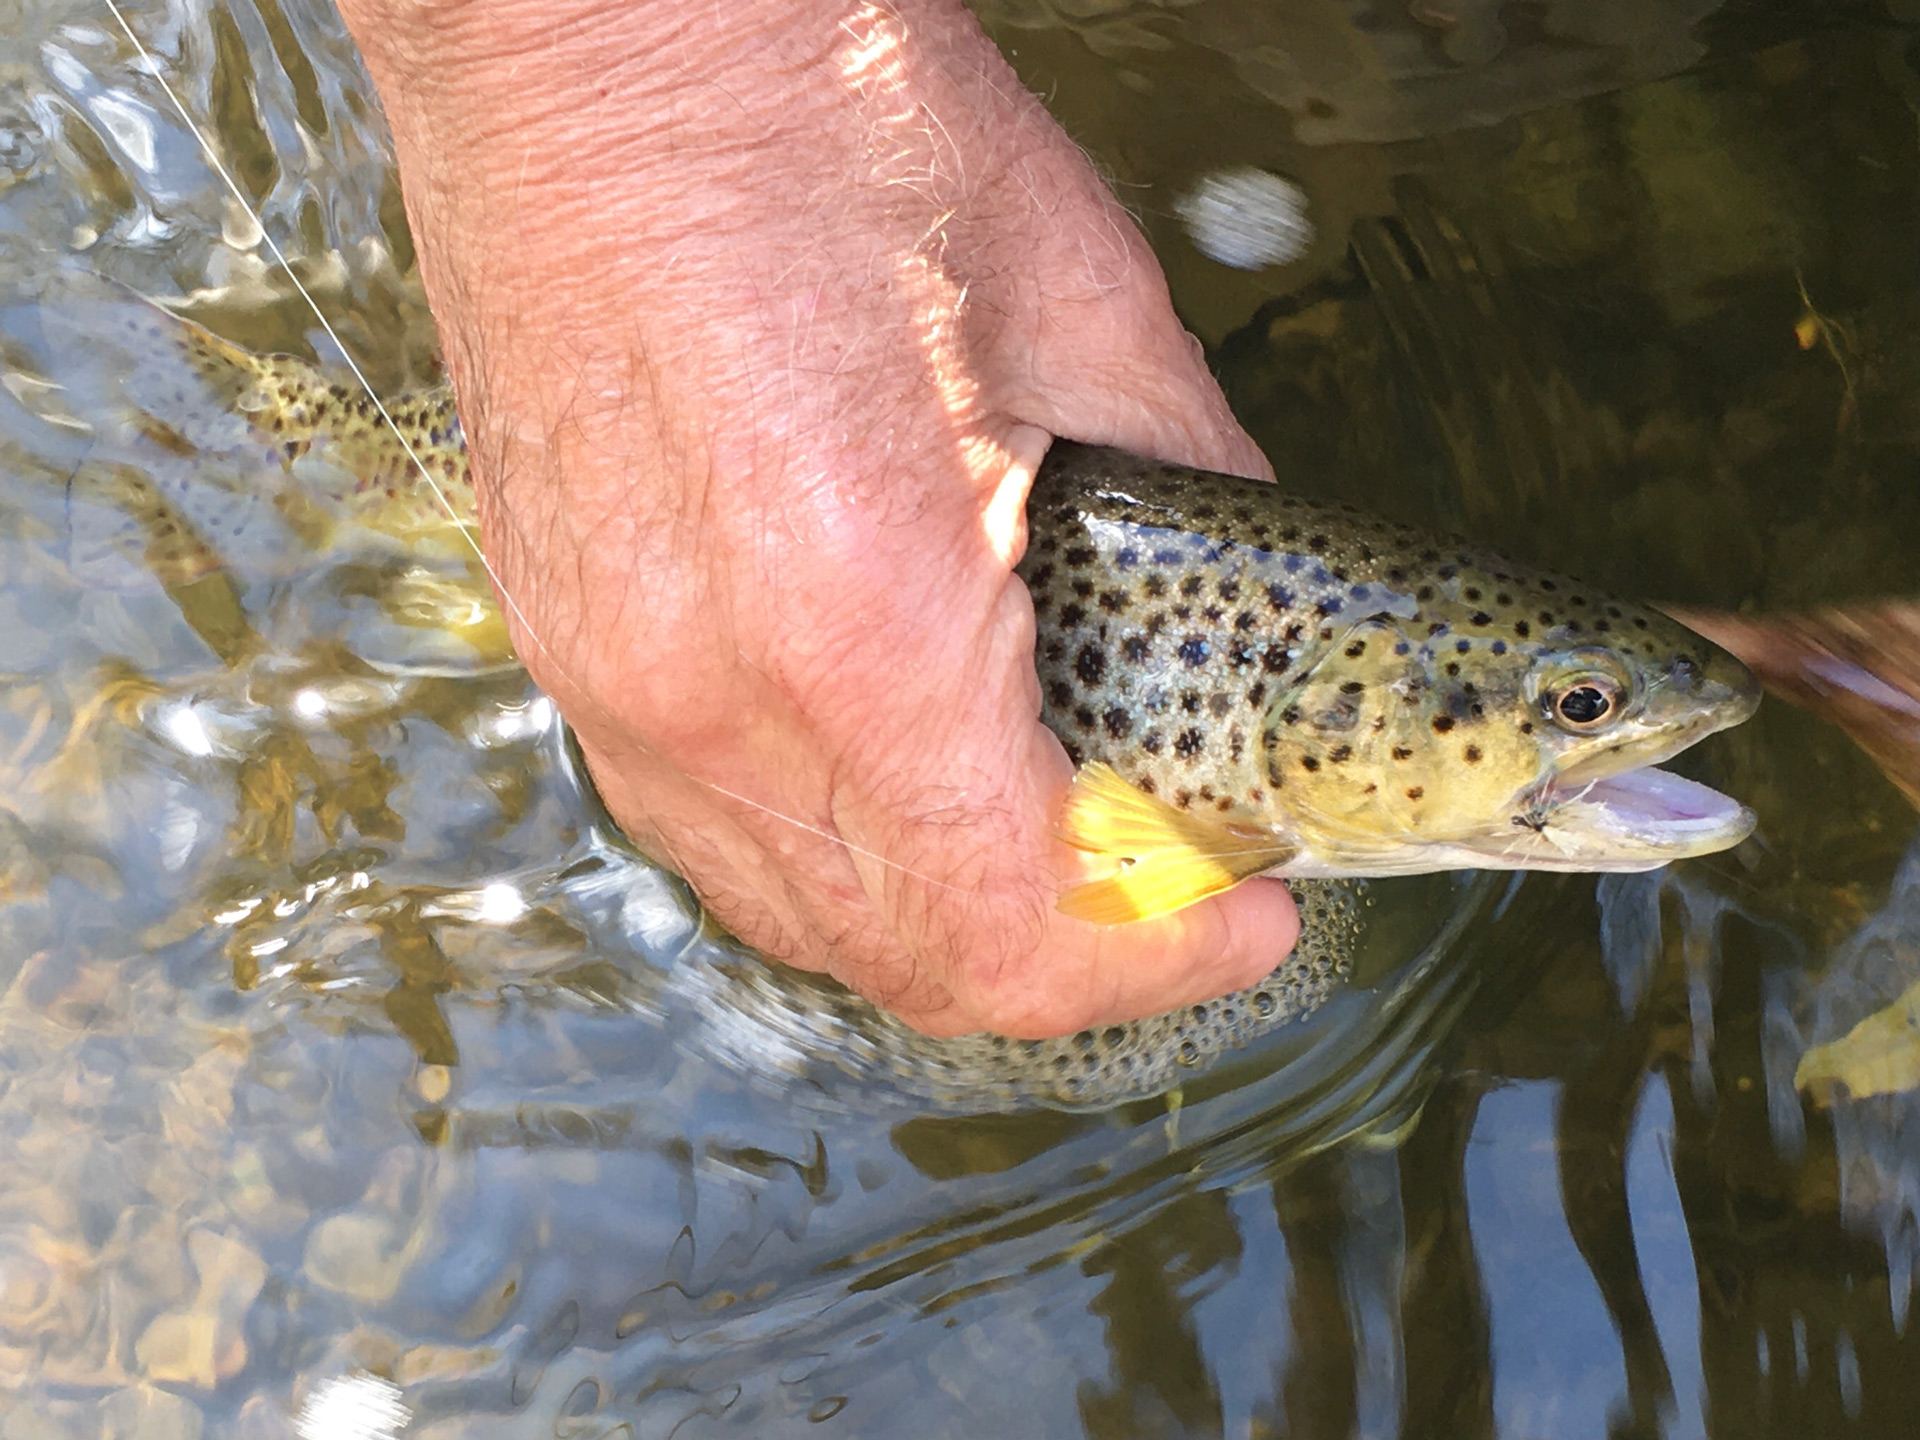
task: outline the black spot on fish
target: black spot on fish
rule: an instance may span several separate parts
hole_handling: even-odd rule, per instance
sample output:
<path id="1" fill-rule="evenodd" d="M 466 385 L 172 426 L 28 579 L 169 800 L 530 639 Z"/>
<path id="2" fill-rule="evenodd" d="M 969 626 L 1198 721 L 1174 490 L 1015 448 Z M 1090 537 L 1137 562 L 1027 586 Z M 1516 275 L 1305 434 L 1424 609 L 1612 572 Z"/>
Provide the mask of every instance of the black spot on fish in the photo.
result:
<path id="1" fill-rule="evenodd" d="M 1416 802 L 1422 799 L 1424 795 L 1424 788 L 1415 786 L 1405 790 L 1406 798 Z"/>
<path id="2" fill-rule="evenodd" d="M 1550 578 L 1545 578 L 1540 581 L 1540 587 L 1543 591 L 1550 592 L 1555 592 L 1558 588 L 1557 582 Z"/>
<path id="3" fill-rule="evenodd" d="M 1117 740 L 1125 738 L 1132 728 L 1132 716 L 1124 709 L 1117 706 L 1108 710 L 1103 717 L 1106 730 L 1110 737 Z"/>
<path id="4" fill-rule="evenodd" d="M 1148 658 L 1151 648 L 1150 643 L 1144 636 L 1131 635 L 1123 639 L 1121 646 L 1123 655 L 1126 660 L 1135 664 L 1143 662 Z"/>
<path id="5" fill-rule="evenodd" d="M 1080 650 L 1075 661 L 1075 670 L 1080 679 L 1088 685 L 1097 685 L 1104 679 L 1107 666 L 1106 655 L 1097 646 L 1089 644 Z"/>
<path id="6" fill-rule="evenodd" d="M 1288 653 L 1285 647 L 1279 644 L 1270 644 L 1262 651 L 1261 658 L 1262 668 L 1267 673 L 1277 675 L 1282 674 L 1286 671 L 1288 663 Z"/>
<path id="7" fill-rule="evenodd" d="M 1242 611 L 1235 617 L 1234 628 L 1240 632 L 1248 632 L 1257 627 L 1257 617 L 1250 611 Z"/>
<path id="8" fill-rule="evenodd" d="M 1357 695 L 1363 692 L 1365 688 L 1363 682 L 1349 681 L 1341 684 L 1339 688 L 1341 693 L 1345 695 Z"/>
<path id="9" fill-rule="evenodd" d="M 1197 635 L 1190 635 L 1180 643 L 1177 653 L 1181 661 L 1191 668 L 1198 668 L 1206 662 L 1210 648 L 1205 636 Z"/>
<path id="10" fill-rule="evenodd" d="M 1530 637 L 1531 627 L 1528 621 L 1520 620 L 1514 624 L 1513 629 L 1517 637 L 1524 639 Z"/>
<path id="11" fill-rule="evenodd" d="M 1142 582 L 1142 592 L 1148 599 L 1158 599 L 1164 597 L 1167 591 L 1167 583 L 1164 577 L 1158 573 L 1149 573 Z"/>
<path id="12" fill-rule="evenodd" d="M 1240 594 L 1240 586 L 1236 580 L 1229 579 L 1221 582 L 1218 587 L 1217 593 L 1221 599 L 1229 602 L 1237 600 Z"/>
<path id="13" fill-rule="evenodd" d="M 1175 739 L 1175 752 L 1183 758 L 1190 758 L 1201 750 L 1204 738 L 1203 732 L 1196 727 L 1189 727 L 1181 732 Z"/>
<path id="14" fill-rule="evenodd" d="M 1057 709 L 1063 710 L 1072 703 L 1073 691 L 1071 687 L 1063 681 L 1055 681 L 1049 686 L 1048 695 L 1049 703 Z"/>
<path id="15" fill-rule="evenodd" d="M 1470 617 L 1470 623 L 1476 626 L 1486 626 L 1492 623 L 1493 617 L 1485 611 L 1475 611 Z"/>
<path id="16" fill-rule="evenodd" d="M 1482 757 L 1482 752 L 1477 746 L 1469 745 L 1464 750 L 1465 761 L 1470 764 L 1478 764 Z"/>
<path id="17" fill-rule="evenodd" d="M 1066 550 L 1062 558 L 1070 568 L 1083 568 L 1091 563 L 1095 557 L 1095 551 L 1089 546 L 1074 546 Z"/>
<path id="18" fill-rule="evenodd" d="M 1462 592 L 1465 599 L 1470 602 L 1475 602 L 1479 600 L 1481 593 L 1477 587 L 1468 586 Z"/>
<path id="19" fill-rule="evenodd" d="M 1075 595 L 1082 599 L 1090 598 L 1094 590 L 1093 582 L 1089 578 L 1081 577 L 1072 581 L 1071 588 Z"/>
<path id="20" fill-rule="evenodd" d="M 1317 772 L 1321 766 L 1318 759 L 1312 756 L 1306 756 L 1301 759 L 1301 769 L 1310 772 Z"/>
<path id="21" fill-rule="evenodd" d="M 1344 654 L 1350 658 L 1357 658 L 1365 653 L 1366 645 L 1364 640 L 1357 640 L 1345 647 Z"/>
<path id="22" fill-rule="evenodd" d="M 1267 594 L 1269 601 L 1273 608 L 1282 610 L 1290 608 L 1295 604 L 1295 595 L 1289 588 L 1277 583 L 1267 585 Z"/>
<path id="23" fill-rule="evenodd" d="M 1434 717 L 1431 728 L 1437 733 L 1445 733 L 1454 728 L 1455 722 L 1452 717 L 1445 715 Z"/>
<path id="24" fill-rule="evenodd" d="M 1080 707 L 1075 712 L 1075 722 L 1080 730 L 1090 730 L 1094 728 L 1096 721 L 1096 717 L 1091 709 Z"/>
<path id="25" fill-rule="evenodd" d="M 1524 735 L 1531 735 L 1534 731 L 1534 724 L 1530 721 L 1522 721 L 1519 726 L 1519 731 Z"/>
<path id="26" fill-rule="evenodd" d="M 1070 629 L 1077 627 L 1082 623 L 1086 615 L 1084 608 L 1076 604 L 1070 604 L 1063 607 L 1060 613 L 1059 622 L 1063 628 Z"/>
<path id="27" fill-rule="evenodd" d="M 1343 744 L 1332 749 L 1328 756 L 1329 760 L 1335 763 L 1343 763 L 1352 757 L 1352 746 Z"/>
<path id="28" fill-rule="evenodd" d="M 1328 544 L 1327 537 L 1323 534 L 1315 534 L 1308 537 L 1306 543 L 1309 550 L 1316 554 L 1324 552 Z"/>
<path id="29" fill-rule="evenodd" d="M 1402 641 L 1396 643 L 1393 649 L 1393 653 L 1397 656 L 1407 656 L 1411 651 L 1410 642 Z"/>
<path id="30" fill-rule="evenodd" d="M 1457 653 L 1466 654 L 1471 650 L 1471 641 L 1463 639 L 1456 642 L 1455 649 Z"/>
<path id="31" fill-rule="evenodd" d="M 1186 576 L 1181 582 L 1179 588 L 1183 597 L 1192 598 L 1200 594 L 1204 582 L 1200 575 L 1195 574 Z"/>
<path id="32" fill-rule="evenodd" d="M 1200 697 L 1197 692 L 1189 690 L 1183 692 L 1180 699 L 1180 707 L 1183 712 L 1189 714 L 1197 714 L 1200 706 Z"/>
<path id="33" fill-rule="evenodd" d="M 1116 553 L 1114 560 L 1117 568 L 1123 571 L 1131 570 L 1137 566 L 1140 558 L 1138 550 L 1131 546 L 1123 548 Z"/>
<path id="34" fill-rule="evenodd" d="M 1141 746 L 1150 754 L 1159 754 L 1164 746 L 1164 738 L 1159 731 L 1150 731 L 1142 737 Z"/>
<path id="35" fill-rule="evenodd" d="M 1219 605 L 1207 605 L 1201 612 L 1204 618 L 1210 622 L 1217 624 L 1224 619 L 1224 611 Z"/>
<path id="36" fill-rule="evenodd" d="M 1207 697 L 1207 707 L 1210 714 L 1216 718 L 1223 718 L 1229 711 L 1231 704 L 1230 697 L 1224 692 L 1215 692 Z"/>
<path id="37" fill-rule="evenodd" d="M 1397 761 L 1405 761 L 1413 756 L 1413 751 L 1410 747 L 1394 746 L 1391 752 L 1392 758 Z"/>
<path id="38" fill-rule="evenodd" d="M 1501 656 L 1507 653 L 1507 646 L 1505 640 L 1495 640 L 1491 646 L 1491 653 L 1496 656 Z"/>

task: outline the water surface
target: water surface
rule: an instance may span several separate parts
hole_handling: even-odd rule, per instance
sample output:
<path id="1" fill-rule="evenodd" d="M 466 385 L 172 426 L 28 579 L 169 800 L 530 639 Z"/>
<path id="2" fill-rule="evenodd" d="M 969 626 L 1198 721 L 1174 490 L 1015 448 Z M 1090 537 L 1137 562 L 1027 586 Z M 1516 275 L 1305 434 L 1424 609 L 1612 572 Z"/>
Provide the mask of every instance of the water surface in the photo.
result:
<path id="1" fill-rule="evenodd" d="M 391 1381 L 418 1436 L 1317 1436 L 1908 1435 L 1920 1393 L 1910 1332 L 1920 1195 L 1912 1096 L 1801 1098 L 1795 1065 L 1920 979 L 1920 827 L 1901 798 L 1835 731 L 1778 706 L 1688 763 L 1759 809 L 1761 835 L 1741 851 L 1653 876 L 1375 884 L 1355 984 L 1320 1015 L 1189 1081 L 1178 1104 L 980 1106 L 893 1074 L 859 1014 L 726 948 L 676 882 L 623 851 L 576 780 L 555 714 L 505 659 L 465 569 L 339 539 L 256 471 L 117 426 L 127 357 L 50 339 L 90 276 L 176 297 L 240 342 L 334 357 L 107 13 L 83 2 L 0 4 L 0 776 L 0 1436 L 281 1436 L 342 1375 Z M 1912 589 L 1919 533 L 1920 53 L 1903 6 L 1659 1 L 1620 6 L 995 0 L 994 31 L 1142 216 L 1245 418 L 1289 481 L 1460 529 L 1627 592 L 1719 608 L 1798 606 Z M 377 386 L 418 382 L 435 364 L 381 121 L 339 22 L 318 3 L 141 4 L 133 22 Z M 1211 170 L 1251 164 L 1299 185 L 1314 238 L 1292 263 L 1241 273 L 1205 259 L 1182 228 L 1179 201 Z M 220 551 L 220 570 L 171 590 L 153 575 L 122 500 L 157 485 Z"/>

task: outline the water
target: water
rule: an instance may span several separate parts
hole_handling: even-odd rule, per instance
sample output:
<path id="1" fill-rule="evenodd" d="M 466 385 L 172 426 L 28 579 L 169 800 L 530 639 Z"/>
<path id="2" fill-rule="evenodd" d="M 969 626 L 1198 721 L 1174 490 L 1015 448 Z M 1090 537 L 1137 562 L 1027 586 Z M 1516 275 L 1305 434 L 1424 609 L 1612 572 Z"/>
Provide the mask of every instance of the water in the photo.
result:
<path id="1" fill-rule="evenodd" d="M 578 782 L 553 713 L 506 661 L 463 565 L 327 544 L 323 524 L 249 474 L 112 425 L 124 357 L 49 345 L 48 330 L 91 274 L 176 296 L 237 341 L 328 353 L 104 9 L 8 0 L 0 4 L 0 858 L 0 1436 L 288 1436 L 397 1388 L 409 1436 L 896 1435 L 1906 1435 L 1914 1405 L 1910 1297 L 1920 1233 L 1907 1094 L 1810 1104 L 1793 1090 L 1798 1057 L 1898 996 L 1920 975 L 1916 818 L 1867 761 L 1814 719 L 1775 707 L 1692 762 L 1761 812 L 1758 842 L 1662 876 L 1375 885 L 1355 983 L 1321 1014 L 1192 1079 L 1180 1098 L 1091 1113 L 977 1105 L 895 1075 L 864 1016 L 725 947 L 677 884 L 621 850 Z M 1289 478 L 1460 527 L 1625 591 L 1698 604 L 1790 606 L 1907 589 L 1920 536 L 1916 38 L 1899 6 L 1669 3 L 1603 7 L 999 3 L 987 15 L 1021 67 L 1138 207 L 1245 417 Z M 142 5 L 134 20 L 377 385 L 429 376 L 434 354 L 377 113 L 339 24 L 317 4 Z M 1283 265 L 1237 272 L 1204 257 L 1182 230 L 1181 203 L 1210 172 L 1240 165 L 1282 176 L 1307 198 L 1305 248 Z M 144 482 L 217 537 L 222 570 L 168 591 L 147 570 L 123 500 Z"/>

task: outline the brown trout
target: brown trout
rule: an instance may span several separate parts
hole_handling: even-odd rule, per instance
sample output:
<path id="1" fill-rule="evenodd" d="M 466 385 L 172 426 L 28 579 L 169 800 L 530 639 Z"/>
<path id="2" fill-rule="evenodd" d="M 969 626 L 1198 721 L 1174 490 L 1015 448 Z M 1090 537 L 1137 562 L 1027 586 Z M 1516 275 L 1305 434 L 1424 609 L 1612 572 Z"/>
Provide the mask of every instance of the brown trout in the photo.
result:
<path id="1" fill-rule="evenodd" d="M 1033 595 L 1044 719 L 1080 768 L 1062 825 L 1067 840 L 1105 861 L 1109 874 L 1066 895 L 1062 908 L 1101 924 L 1170 912 L 1260 873 L 1301 879 L 1375 877 L 1458 869 L 1636 871 L 1730 847 L 1751 832 L 1753 815 L 1728 797 L 1654 767 L 1754 711 L 1760 689 L 1739 660 L 1661 613 L 1342 504 L 1313 503 L 1273 486 L 1062 441 L 1050 450 L 1029 500 L 1030 546 L 1017 569 Z M 134 351 L 175 361 L 135 367 L 127 391 L 143 411 L 197 447 L 261 444 L 282 464 L 322 450 L 344 516 L 411 547 L 466 547 L 475 522 L 467 453 L 451 389 L 442 385 L 377 405 L 367 393 L 293 357 L 255 355 L 155 306 L 136 307 L 119 322 Z M 188 572 L 210 563 L 190 530 L 149 525 L 178 539 L 148 563 Z"/>
<path id="2" fill-rule="evenodd" d="M 759 1052 L 784 1039 L 816 1059 L 859 1069 L 875 1062 L 907 1087 L 972 1107 L 1033 1101 L 1102 1106 L 1168 1089 L 1198 1065 L 1322 1006 L 1354 962 L 1366 932 L 1356 878 L 1450 869 L 1638 870 L 1734 844 L 1753 818 L 1730 799 L 1650 767 L 1753 711 L 1757 689 L 1738 661 L 1660 614 L 1407 527 L 1290 495 L 1282 487 L 1198 472 L 1062 441 L 1047 456 L 1029 502 L 1030 544 L 1018 568 L 1034 599 L 1043 718 L 1080 768 L 1063 831 L 1107 872 L 1063 899 L 1067 909 L 1104 923 L 1164 912 L 1266 871 L 1289 877 L 1303 921 L 1297 947 L 1259 984 L 1216 1001 L 1056 1041 L 930 1040 L 851 998 L 765 971 L 729 976 L 714 1031 Z M 424 389 L 379 406 L 363 391 L 298 358 L 256 355 L 153 305 L 121 299 L 84 326 L 85 344 L 126 349 L 114 368 L 133 423 L 171 451 L 265 458 L 267 478 L 412 551 L 467 555 L 475 522 L 467 455 L 451 390 Z M 220 572 L 221 501 L 134 477 L 120 464 L 94 488 L 128 523 L 116 545 L 173 590 Z"/>
<path id="3" fill-rule="evenodd" d="M 1064 909 L 1108 924 L 1167 912 L 1259 873 L 1296 877 L 1377 877 L 1456 869 L 1632 871 L 1729 848 L 1752 831 L 1753 814 L 1715 791 L 1653 767 L 1755 711 L 1760 689 L 1739 660 L 1659 612 L 1345 506 L 1308 502 L 1271 485 L 1146 461 L 1117 451 L 1061 444 L 1050 453 L 1030 500 L 1031 545 L 1019 568 L 1034 597 L 1046 720 L 1081 767 L 1065 820 L 1068 839 L 1111 863 L 1111 876 L 1069 894 Z"/>

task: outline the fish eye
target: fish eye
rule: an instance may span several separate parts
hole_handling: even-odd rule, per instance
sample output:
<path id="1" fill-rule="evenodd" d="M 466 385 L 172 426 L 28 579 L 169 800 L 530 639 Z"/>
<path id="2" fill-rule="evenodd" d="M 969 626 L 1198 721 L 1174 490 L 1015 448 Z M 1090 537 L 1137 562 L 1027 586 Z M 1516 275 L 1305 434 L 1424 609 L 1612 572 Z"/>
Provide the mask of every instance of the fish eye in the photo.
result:
<path id="1" fill-rule="evenodd" d="M 1589 732 L 1599 728 L 1615 711 L 1619 695 L 1619 686 L 1604 676 L 1586 676 L 1557 694 L 1552 703 L 1553 716 L 1564 728 L 1577 733 Z"/>

